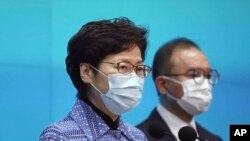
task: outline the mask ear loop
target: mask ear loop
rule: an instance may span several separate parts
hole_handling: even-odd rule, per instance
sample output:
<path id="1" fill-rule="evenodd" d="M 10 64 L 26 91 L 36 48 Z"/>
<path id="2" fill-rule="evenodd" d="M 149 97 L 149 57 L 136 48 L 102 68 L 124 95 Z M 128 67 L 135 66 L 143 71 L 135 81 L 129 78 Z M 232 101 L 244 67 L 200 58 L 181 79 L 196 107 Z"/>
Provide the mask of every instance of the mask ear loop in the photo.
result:
<path id="1" fill-rule="evenodd" d="M 91 68 L 92 68 L 103 75 L 108 78 L 108 76 L 101 71 L 96 68 L 90 64 L 89 64 Z"/>
<path id="2" fill-rule="evenodd" d="M 172 81 L 181 85 L 182 83 L 178 80 L 171 78 L 167 76 L 160 76 L 168 80 Z"/>
<path id="3" fill-rule="evenodd" d="M 101 71 L 96 68 L 90 64 L 89 64 L 91 68 L 92 68 L 106 77 L 109 78 L 108 76 Z M 104 95 L 104 93 L 103 93 L 92 83 L 89 84 L 95 89 L 102 95 Z"/>
<path id="4" fill-rule="evenodd" d="M 181 82 L 172 78 L 171 78 L 167 76 L 160 76 L 163 78 L 171 81 L 181 85 L 182 86 Z M 168 97 L 176 101 L 177 101 L 180 99 L 175 97 L 170 93 L 168 91 L 167 95 Z"/>
<path id="5" fill-rule="evenodd" d="M 91 86 L 95 89 L 101 94 L 103 94 L 94 84 L 90 83 Z"/>

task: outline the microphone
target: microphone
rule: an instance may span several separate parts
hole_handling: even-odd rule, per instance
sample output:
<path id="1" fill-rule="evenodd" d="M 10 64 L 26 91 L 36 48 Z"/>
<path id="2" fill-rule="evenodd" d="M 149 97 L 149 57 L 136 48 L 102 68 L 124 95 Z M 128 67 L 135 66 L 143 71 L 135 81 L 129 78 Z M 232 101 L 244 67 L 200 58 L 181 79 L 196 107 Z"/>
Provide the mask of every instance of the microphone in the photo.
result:
<path id="1" fill-rule="evenodd" d="M 172 134 L 167 132 L 165 129 L 164 125 L 158 122 L 153 122 L 155 123 L 150 124 L 148 128 L 148 132 L 150 136 L 156 139 L 160 139 L 164 137 L 166 135 L 171 137 L 175 139 L 175 138 Z"/>
<path id="2" fill-rule="evenodd" d="M 201 141 L 208 141 L 205 139 L 201 139 L 203 138 L 198 137 L 196 132 L 192 127 L 188 126 L 185 126 L 181 128 L 178 133 L 178 136 L 181 141 L 195 141 L 197 139 Z"/>

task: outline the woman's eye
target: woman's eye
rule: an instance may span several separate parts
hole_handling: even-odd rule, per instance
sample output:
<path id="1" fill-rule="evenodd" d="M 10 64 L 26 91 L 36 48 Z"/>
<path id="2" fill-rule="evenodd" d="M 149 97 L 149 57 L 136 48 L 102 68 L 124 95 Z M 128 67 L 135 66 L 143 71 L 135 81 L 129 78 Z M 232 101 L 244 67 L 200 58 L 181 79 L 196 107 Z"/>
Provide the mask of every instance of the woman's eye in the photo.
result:
<path id="1" fill-rule="evenodd" d="M 129 68 L 126 66 L 119 66 L 119 69 L 122 70 L 127 70 Z"/>

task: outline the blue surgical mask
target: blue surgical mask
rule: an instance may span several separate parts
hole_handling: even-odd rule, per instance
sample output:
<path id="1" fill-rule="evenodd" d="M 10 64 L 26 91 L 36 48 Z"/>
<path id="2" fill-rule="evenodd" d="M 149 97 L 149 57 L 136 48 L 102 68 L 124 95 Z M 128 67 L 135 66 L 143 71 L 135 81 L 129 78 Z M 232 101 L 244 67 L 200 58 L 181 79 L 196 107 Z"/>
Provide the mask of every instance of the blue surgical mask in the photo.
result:
<path id="1" fill-rule="evenodd" d="M 144 78 L 137 76 L 135 72 L 134 72 L 127 74 L 108 74 L 108 76 L 107 76 L 103 73 L 95 68 L 94 69 L 101 73 L 107 77 L 108 77 L 109 89 L 106 93 L 101 92 L 96 86 L 91 83 L 91 84 L 100 94 L 102 100 L 104 104 L 108 109 L 110 111 L 115 114 L 120 115 L 134 108 L 140 103 L 142 95 L 143 86 L 144 82 Z"/>

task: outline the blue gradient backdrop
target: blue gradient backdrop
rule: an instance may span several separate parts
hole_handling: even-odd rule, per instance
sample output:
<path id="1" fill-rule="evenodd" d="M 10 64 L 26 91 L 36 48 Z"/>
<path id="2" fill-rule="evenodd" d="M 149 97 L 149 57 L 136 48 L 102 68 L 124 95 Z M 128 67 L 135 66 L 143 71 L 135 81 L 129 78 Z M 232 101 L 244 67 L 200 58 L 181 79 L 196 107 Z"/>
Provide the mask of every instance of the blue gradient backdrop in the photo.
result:
<path id="1" fill-rule="evenodd" d="M 250 7 L 249 9 L 250 1 L 246 0 L 236 1 L 238 0 L 212 0 L 208 1 L 192 0 L 188 1 L 170 0 L 108 0 L 104 1 L 100 0 L 53 0 L 0 0 L 0 115 L 0 141 L 32 141 L 37 140 L 41 132 L 47 125 L 64 117 L 69 111 L 75 100 L 75 90 L 65 70 L 64 60 L 66 56 L 66 49 L 69 38 L 84 24 L 89 21 L 106 18 L 112 18 L 122 16 L 126 16 L 136 23 L 147 27 L 150 31 L 149 36 L 149 46 L 146 59 L 145 64 L 152 65 L 153 56 L 160 45 L 175 37 L 184 36 L 192 39 L 197 42 L 208 57 L 212 67 L 218 69 L 221 74 L 221 83 L 214 88 L 214 98 L 209 111 L 197 117 L 198 121 L 212 131 L 220 135 L 225 141 L 229 141 L 229 124 L 250 124 L 250 97 L 249 93 L 250 89 L 250 61 L 249 57 L 250 47 Z M 157 103 L 158 99 L 156 95 L 156 91 L 150 76 L 146 80 L 142 103 L 134 110 L 122 116 L 127 123 L 135 125 L 144 119 L 151 111 Z"/>

